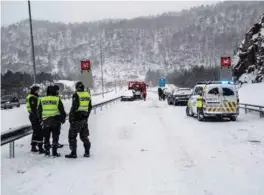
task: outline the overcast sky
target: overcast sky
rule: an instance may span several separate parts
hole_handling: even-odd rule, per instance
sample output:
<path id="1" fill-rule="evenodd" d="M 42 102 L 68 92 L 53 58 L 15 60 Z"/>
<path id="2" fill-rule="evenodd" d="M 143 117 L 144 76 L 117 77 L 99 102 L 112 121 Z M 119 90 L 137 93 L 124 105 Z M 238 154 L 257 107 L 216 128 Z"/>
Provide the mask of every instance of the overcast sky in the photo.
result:
<path id="1" fill-rule="evenodd" d="M 68 23 L 69 22 L 75 22 L 92 21 L 109 18 L 131 18 L 139 16 L 143 16 L 154 15 L 169 11 L 179 11 L 183 9 L 189 9 L 189 8 L 203 4 L 211 4 L 217 2 L 215 1 L 145 1 L 99 1 L 31 1 L 32 18 L 37 19 Z M 1 1 L 1 25 L 8 25 L 19 21 L 28 18 L 28 6 L 27 1 Z"/>

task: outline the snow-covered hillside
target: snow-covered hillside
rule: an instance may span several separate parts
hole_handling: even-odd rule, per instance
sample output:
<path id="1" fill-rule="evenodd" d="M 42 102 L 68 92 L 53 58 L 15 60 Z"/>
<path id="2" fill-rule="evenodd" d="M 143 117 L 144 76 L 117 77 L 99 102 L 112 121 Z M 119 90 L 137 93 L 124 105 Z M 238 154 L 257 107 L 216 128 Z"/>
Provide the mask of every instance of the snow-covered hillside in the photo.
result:
<path id="1" fill-rule="evenodd" d="M 228 2 L 228 1 L 209 6 L 202 6 L 177 13 L 165 13 L 155 17 L 141 18 L 137 18 L 129 20 L 117 20 L 113 21 L 109 20 L 97 22 L 67 24 L 44 21 L 33 21 L 33 26 L 34 34 L 37 71 L 57 73 L 70 76 L 74 79 L 80 74 L 79 65 L 81 59 L 90 59 L 95 80 L 100 80 L 100 39 L 102 43 L 103 63 L 103 70 L 106 81 L 113 82 L 114 80 L 121 81 L 129 79 L 142 79 L 148 69 L 159 69 L 165 72 L 171 72 L 174 68 L 178 68 L 182 67 L 186 68 L 195 65 L 203 65 L 207 66 L 219 60 L 221 54 L 232 55 L 236 43 L 243 38 L 243 34 L 256 20 L 256 18 L 264 11 L 264 2 Z M 1 53 L 2 73 L 8 70 L 32 72 L 32 68 L 30 54 L 31 50 L 30 45 L 28 20 L 26 20 L 1 29 L 1 39 L 2 49 Z"/>
<path id="2" fill-rule="evenodd" d="M 260 82 L 264 81 L 264 13 L 263 13 L 259 22 L 259 23 L 254 24 L 254 26 L 246 33 L 245 38 L 242 42 L 239 48 L 238 52 L 234 58 L 233 75 L 234 73 L 235 80 L 239 80 L 242 83 L 251 83 Z"/>

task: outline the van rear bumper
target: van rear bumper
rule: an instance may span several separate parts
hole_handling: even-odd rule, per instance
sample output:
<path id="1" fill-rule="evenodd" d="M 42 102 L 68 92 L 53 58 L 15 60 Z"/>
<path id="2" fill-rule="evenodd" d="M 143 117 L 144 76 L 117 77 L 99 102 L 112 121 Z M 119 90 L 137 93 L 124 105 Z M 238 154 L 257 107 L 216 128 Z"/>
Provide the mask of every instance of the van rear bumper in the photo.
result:
<path id="1" fill-rule="evenodd" d="M 237 116 L 240 114 L 236 112 L 234 112 L 230 113 L 232 112 L 227 113 L 213 112 L 204 112 L 204 116 L 212 116 L 212 117 L 217 116 L 224 117 Z"/>

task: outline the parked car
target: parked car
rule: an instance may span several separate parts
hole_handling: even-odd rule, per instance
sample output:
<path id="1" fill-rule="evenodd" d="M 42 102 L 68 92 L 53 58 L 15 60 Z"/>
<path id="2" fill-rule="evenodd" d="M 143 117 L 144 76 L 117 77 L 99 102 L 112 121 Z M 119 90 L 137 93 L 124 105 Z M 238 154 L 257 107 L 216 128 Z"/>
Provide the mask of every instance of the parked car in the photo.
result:
<path id="1" fill-rule="evenodd" d="M 178 89 L 174 91 L 173 96 L 173 103 L 175 106 L 180 105 L 187 105 L 189 99 L 192 93 L 192 89 L 188 88 L 178 88 Z"/>
<path id="2" fill-rule="evenodd" d="M 7 96 L 2 96 L 1 99 L 1 109 L 12 109 L 14 107 L 20 107 L 20 103 L 18 98 L 14 96 L 6 95 Z"/>
<path id="3" fill-rule="evenodd" d="M 135 93 L 133 90 L 128 90 L 124 92 L 121 97 L 121 101 L 134 101 L 135 99 L 136 94 Z"/>

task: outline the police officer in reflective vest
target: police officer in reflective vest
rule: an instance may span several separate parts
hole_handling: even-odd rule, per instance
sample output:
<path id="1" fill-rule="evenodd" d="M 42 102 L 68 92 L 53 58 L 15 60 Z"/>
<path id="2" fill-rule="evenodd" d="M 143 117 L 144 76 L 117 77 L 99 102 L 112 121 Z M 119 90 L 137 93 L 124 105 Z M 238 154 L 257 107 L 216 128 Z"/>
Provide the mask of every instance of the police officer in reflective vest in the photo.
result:
<path id="1" fill-rule="evenodd" d="M 197 97 L 197 113 L 199 113 L 203 114 L 203 106 L 202 97 L 200 93 Z"/>
<path id="2" fill-rule="evenodd" d="M 44 153 L 43 144 L 43 137 L 41 125 L 40 126 L 41 122 L 40 113 L 38 108 L 40 101 L 38 93 L 39 94 L 40 87 L 36 85 L 33 85 L 29 94 L 27 95 L 26 100 L 26 104 L 27 110 L 29 114 L 29 119 L 32 125 L 33 132 L 31 142 L 31 151 L 34 152 Z M 37 147 L 38 145 L 38 149 Z"/>
<path id="3" fill-rule="evenodd" d="M 66 115 L 63 104 L 60 99 L 57 95 L 56 92 L 56 88 L 53 86 L 48 86 L 47 91 L 47 95 L 41 98 L 41 100 L 39 108 L 41 112 L 41 117 L 43 122 L 44 142 L 44 147 L 46 151 L 45 155 L 48 156 L 50 155 L 50 147 L 51 149 L 50 139 L 51 133 L 52 135 L 52 154 L 54 157 L 58 157 L 61 155 L 57 152 L 58 146 L 59 136 L 59 132 L 61 124 L 65 123 Z"/>
<path id="4" fill-rule="evenodd" d="M 89 136 L 88 121 L 88 120 L 92 107 L 90 92 L 84 91 L 84 84 L 81 82 L 77 82 L 76 85 L 76 92 L 73 94 L 72 99 L 72 105 L 71 110 L 69 116 L 70 127 L 68 136 L 71 153 L 65 156 L 67 158 L 77 158 L 77 140 L 76 140 L 78 133 L 80 134 L 80 138 L 83 143 L 85 151 L 84 156 L 85 157 L 90 157 L 90 150 L 91 144 L 88 137 Z"/>

